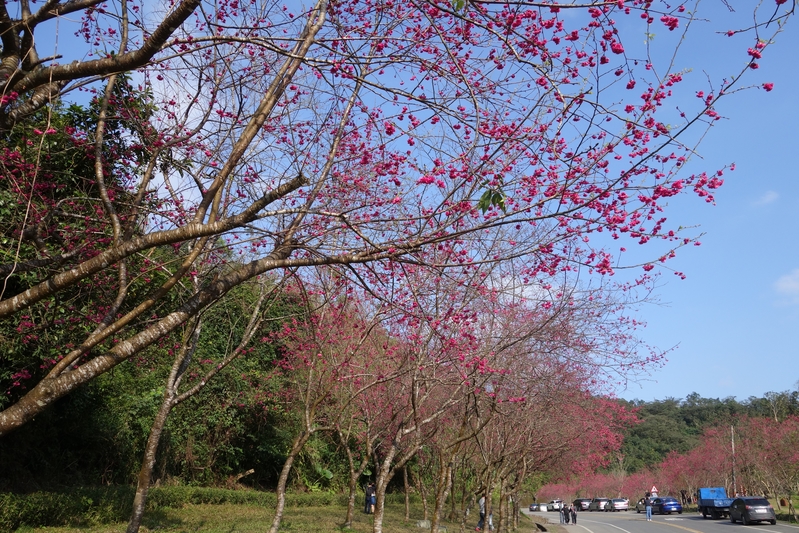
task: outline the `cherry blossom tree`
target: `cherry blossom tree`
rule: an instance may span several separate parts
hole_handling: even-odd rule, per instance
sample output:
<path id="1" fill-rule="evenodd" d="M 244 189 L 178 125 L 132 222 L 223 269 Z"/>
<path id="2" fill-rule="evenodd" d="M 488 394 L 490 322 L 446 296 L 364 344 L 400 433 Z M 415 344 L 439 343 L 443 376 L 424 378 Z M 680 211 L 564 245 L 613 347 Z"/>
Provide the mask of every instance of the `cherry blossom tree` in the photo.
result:
<path id="1" fill-rule="evenodd" d="M 744 417 L 736 421 L 735 430 L 735 460 L 738 485 L 748 493 L 754 495 L 766 492 L 776 497 L 795 495 L 799 490 L 799 455 L 796 451 L 799 438 L 799 417 L 787 416 L 784 420 L 778 421 L 771 418 Z"/>
<path id="2" fill-rule="evenodd" d="M 171 334 L 175 335 L 240 284 L 268 272 L 302 272 L 325 266 L 379 294 L 405 290 L 407 269 L 468 270 L 471 265 L 523 257 L 512 272 L 519 284 L 540 287 L 557 275 L 610 275 L 625 265 L 643 268 L 634 284 L 645 284 L 654 263 L 666 261 L 696 237 L 666 219 L 666 204 L 677 194 L 692 194 L 709 203 L 722 181 L 720 169 L 681 174 L 702 132 L 718 119 L 717 103 L 749 80 L 792 10 L 784 0 L 756 11 L 749 45 L 741 48 L 742 68 L 705 89 L 694 105 L 678 109 L 669 104 L 689 74 L 653 51 L 656 41 L 639 51 L 631 44 L 654 29 L 688 31 L 691 6 L 639 0 L 576 3 L 512 2 L 321 0 L 312 5 L 255 2 L 183 0 L 155 6 L 127 0 L 110 6 L 97 0 L 51 1 L 35 8 L 30 2 L 3 3 L 0 129 L 10 133 L 40 118 L 45 127 L 28 128 L 17 143 L 4 145 L 2 193 L 21 208 L 3 248 L 1 319 L 30 344 L 41 327 L 59 327 L 55 302 L 85 286 L 95 292 L 91 313 L 74 310 L 81 337 L 65 346 L 54 345 L 52 356 L 12 370 L 0 423 L 0 436 L 19 427 L 60 398 Z M 81 178 L 91 186 L 56 198 L 56 175 L 38 164 L 52 141 L 79 148 L 88 164 Z M 58 102 L 79 101 L 83 90 L 95 97 L 92 123 L 65 125 L 53 120 Z M 74 35 L 58 35 L 71 57 L 46 47 L 62 18 L 81 19 Z M 652 244 L 647 261 L 623 262 L 625 246 Z M 210 250 L 220 259 L 218 268 L 206 268 Z M 123 133 L 111 127 L 122 116 L 129 124 Z M 202 276 L 195 287 L 185 283 L 198 273 Z M 119 90 L 129 83 L 136 94 Z"/>
<path id="3" fill-rule="evenodd" d="M 380 332 L 381 322 L 385 317 L 381 307 L 366 309 L 364 303 L 346 290 L 346 278 L 323 278 L 323 283 L 312 287 L 303 283 L 304 300 L 309 307 L 307 315 L 285 323 L 283 327 L 271 340 L 282 345 L 283 355 L 277 364 L 285 385 L 284 397 L 287 403 L 286 411 L 297 413 L 296 431 L 278 479 L 276 508 L 270 531 L 277 532 L 283 516 L 288 478 L 294 463 L 311 437 L 320 432 L 335 434 L 346 443 L 342 427 L 357 412 L 359 396 L 375 384 L 370 378 L 369 364 L 375 359 L 389 357 L 386 336 Z M 350 504 L 348 508 L 348 520 L 352 519 L 356 474 L 363 469 L 373 442 L 372 426 L 367 422 L 361 429 L 367 434 L 361 439 L 366 449 L 360 468 L 356 468 L 350 453 Z"/>

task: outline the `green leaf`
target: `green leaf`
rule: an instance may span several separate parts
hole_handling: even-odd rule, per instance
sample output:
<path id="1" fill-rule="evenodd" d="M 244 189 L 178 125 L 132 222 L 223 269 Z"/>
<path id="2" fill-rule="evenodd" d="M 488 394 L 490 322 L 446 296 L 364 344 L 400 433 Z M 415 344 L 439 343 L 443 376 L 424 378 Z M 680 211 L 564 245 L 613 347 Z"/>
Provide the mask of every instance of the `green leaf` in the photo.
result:
<path id="1" fill-rule="evenodd" d="M 494 193 L 490 190 L 486 190 L 481 197 L 477 205 L 482 211 L 484 213 L 491 207 L 492 203 L 492 195 Z"/>
<path id="2" fill-rule="evenodd" d="M 478 201 L 477 205 L 482 211 L 484 213 L 493 206 L 498 208 L 505 212 L 506 212 L 506 206 L 505 202 L 506 196 L 501 189 L 490 189 L 485 191 Z"/>

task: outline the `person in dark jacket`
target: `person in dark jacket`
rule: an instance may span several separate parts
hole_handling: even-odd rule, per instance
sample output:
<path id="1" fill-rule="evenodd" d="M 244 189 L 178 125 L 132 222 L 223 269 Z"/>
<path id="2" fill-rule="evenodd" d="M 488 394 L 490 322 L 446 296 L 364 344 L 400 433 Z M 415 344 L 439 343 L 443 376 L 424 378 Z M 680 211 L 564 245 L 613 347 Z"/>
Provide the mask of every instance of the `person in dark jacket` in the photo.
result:
<path id="1" fill-rule="evenodd" d="M 365 489 L 365 505 L 364 512 L 367 514 L 374 514 L 374 509 L 376 497 L 376 492 L 375 487 L 373 482 L 370 482 Z"/>
<path id="2" fill-rule="evenodd" d="M 577 523 L 577 513 L 576 506 L 572 504 L 570 507 L 570 511 L 571 519 L 572 523 L 576 525 Z"/>

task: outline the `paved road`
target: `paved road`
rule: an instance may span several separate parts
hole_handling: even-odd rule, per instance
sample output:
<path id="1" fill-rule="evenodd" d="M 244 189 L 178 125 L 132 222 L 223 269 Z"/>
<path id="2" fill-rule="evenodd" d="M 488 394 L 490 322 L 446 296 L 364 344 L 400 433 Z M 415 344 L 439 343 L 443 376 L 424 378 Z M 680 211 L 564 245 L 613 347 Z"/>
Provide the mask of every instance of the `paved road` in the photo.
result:
<path id="1" fill-rule="evenodd" d="M 565 526 L 569 533 L 799 533 L 799 526 L 779 522 L 773 526 L 767 523 L 745 526 L 739 523 L 733 524 L 727 519 L 715 520 L 705 519 L 695 513 L 689 513 L 665 515 L 653 515 L 653 522 L 646 522 L 644 513 L 639 514 L 634 511 L 626 512 L 584 512 L 578 513 L 577 525 L 570 524 Z M 552 524 L 559 524 L 559 519 L 556 512 L 540 512 L 530 513 L 545 518 Z"/>

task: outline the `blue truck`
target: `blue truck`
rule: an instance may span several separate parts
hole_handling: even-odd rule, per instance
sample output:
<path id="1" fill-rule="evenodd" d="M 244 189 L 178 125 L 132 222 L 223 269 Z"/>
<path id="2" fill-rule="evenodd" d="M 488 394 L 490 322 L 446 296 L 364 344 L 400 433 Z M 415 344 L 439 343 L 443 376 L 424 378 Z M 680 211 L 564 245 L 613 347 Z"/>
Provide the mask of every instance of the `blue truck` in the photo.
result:
<path id="1" fill-rule="evenodd" d="M 697 494 L 698 511 L 706 518 L 718 519 L 720 518 L 729 517 L 730 510 L 730 506 L 734 498 L 729 498 L 724 487 L 709 487 L 707 488 L 699 488 Z"/>

